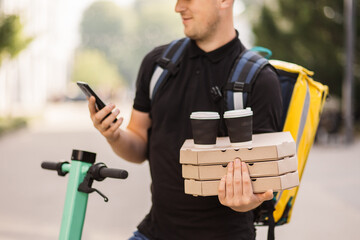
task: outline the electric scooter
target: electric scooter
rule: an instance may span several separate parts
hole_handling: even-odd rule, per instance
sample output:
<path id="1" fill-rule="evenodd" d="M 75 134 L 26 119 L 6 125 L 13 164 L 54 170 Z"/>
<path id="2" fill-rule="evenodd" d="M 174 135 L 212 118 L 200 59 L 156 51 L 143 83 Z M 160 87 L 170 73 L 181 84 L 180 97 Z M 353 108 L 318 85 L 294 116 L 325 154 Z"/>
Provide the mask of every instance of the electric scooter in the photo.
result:
<path id="1" fill-rule="evenodd" d="M 96 192 L 103 197 L 105 202 L 107 202 L 108 198 L 98 190 L 92 187 L 93 180 L 102 181 L 107 177 L 112 178 L 125 179 L 129 176 L 127 170 L 109 168 L 103 163 L 95 163 L 96 153 L 78 150 L 72 150 L 71 163 L 67 162 L 42 162 L 41 166 L 43 169 L 56 170 L 59 176 L 64 176 L 69 172 L 69 178 L 67 186 L 65 202 L 62 219 L 60 232 L 59 236 L 59 240 L 76 240 L 81 239 L 88 199 L 88 193 Z"/>

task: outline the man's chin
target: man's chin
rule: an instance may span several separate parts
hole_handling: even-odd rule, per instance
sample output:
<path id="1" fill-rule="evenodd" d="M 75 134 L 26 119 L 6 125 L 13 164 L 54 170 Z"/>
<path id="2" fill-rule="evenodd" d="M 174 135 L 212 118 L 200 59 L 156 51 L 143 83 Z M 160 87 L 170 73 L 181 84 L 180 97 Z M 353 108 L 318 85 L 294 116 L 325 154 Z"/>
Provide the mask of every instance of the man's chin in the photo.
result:
<path id="1" fill-rule="evenodd" d="M 196 34 L 192 33 L 194 32 L 188 31 L 185 29 L 184 28 L 184 32 L 185 36 L 193 40 L 196 40 L 197 38 Z"/>

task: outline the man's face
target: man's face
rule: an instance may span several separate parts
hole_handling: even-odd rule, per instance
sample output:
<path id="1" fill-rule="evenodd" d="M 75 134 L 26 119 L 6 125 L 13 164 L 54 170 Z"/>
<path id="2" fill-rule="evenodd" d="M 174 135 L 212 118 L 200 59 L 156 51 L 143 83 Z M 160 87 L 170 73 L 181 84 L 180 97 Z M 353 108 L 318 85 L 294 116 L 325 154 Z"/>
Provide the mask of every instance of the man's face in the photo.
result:
<path id="1" fill-rule="evenodd" d="M 196 40 L 205 40 L 214 33 L 217 29 L 218 22 L 220 17 L 219 12 L 219 5 L 217 0 L 177 0 L 175 11 L 180 14 L 183 22 L 185 35 L 190 38 Z"/>

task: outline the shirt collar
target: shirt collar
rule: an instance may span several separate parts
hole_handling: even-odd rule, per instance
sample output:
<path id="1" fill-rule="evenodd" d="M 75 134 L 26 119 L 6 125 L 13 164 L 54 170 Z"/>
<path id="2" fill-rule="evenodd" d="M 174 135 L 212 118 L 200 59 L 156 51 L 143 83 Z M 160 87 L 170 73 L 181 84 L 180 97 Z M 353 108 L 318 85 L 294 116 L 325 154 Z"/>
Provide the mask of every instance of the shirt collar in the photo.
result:
<path id="1" fill-rule="evenodd" d="M 190 58 L 196 58 L 194 57 L 204 56 L 208 58 L 211 62 L 217 62 L 224 58 L 226 56 L 231 52 L 232 52 L 239 47 L 240 48 L 240 52 L 242 52 L 245 48 L 238 37 L 238 32 L 236 29 L 236 37 L 226 44 L 210 52 L 206 52 L 199 48 L 196 43 L 195 40 L 191 40 L 191 43 L 189 47 L 190 51 Z"/>

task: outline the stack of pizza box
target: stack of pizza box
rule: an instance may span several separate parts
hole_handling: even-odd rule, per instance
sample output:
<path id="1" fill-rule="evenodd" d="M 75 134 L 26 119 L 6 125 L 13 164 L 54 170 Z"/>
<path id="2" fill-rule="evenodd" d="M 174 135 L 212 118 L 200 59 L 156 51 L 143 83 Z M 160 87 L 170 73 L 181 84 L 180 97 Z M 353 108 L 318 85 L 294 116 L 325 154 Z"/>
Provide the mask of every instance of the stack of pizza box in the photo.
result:
<path id="1" fill-rule="evenodd" d="M 297 170 L 296 145 L 290 133 L 288 132 L 275 132 L 277 133 L 254 134 L 252 140 L 251 144 L 238 147 L 232 147 L 228 137 L 223 137 L 217 138 L 216 146 L 211 148 L 199 148 L 195 147 L 193 139 L 189 139 L 185 141 L 180 151 L 180 162 L 182 165 L 182 173 L 185 183 L 185 193 L 197 196 L 212 196 L 218 194 L 218 188 L 220 180 L 227 172 L 227 164 L 237 158 L 246 163 L 249 170 L 251 180 L 254 193 L 260 193 L 265 191 L 271 189 L 275 192 L 294 187 L 299 186 L 299 178 Z"/>

